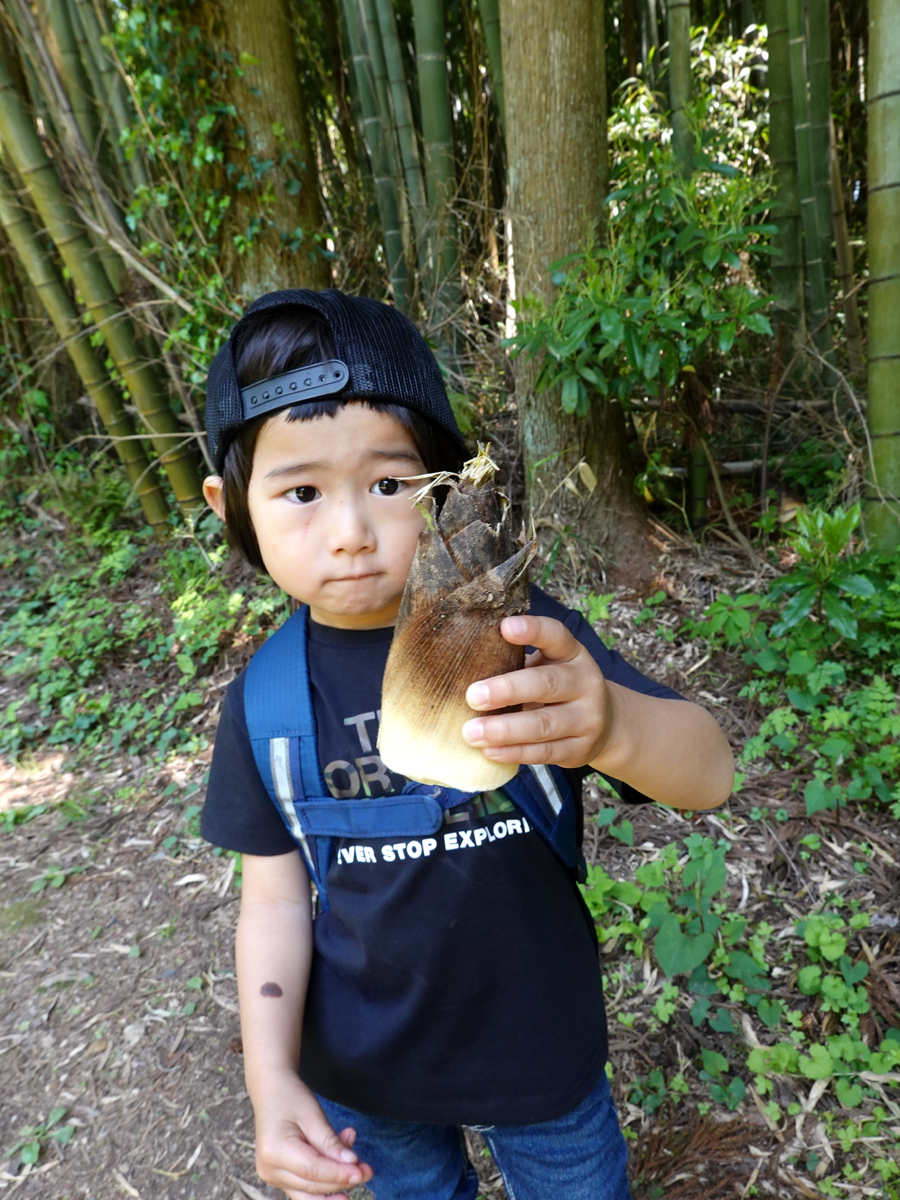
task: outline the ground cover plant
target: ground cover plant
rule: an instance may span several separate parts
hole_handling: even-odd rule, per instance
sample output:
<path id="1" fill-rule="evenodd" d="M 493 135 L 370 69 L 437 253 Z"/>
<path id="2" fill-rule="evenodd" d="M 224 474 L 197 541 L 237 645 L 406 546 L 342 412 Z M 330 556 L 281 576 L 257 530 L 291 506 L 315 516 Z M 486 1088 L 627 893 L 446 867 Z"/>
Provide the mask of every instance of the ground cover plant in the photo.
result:
<path id="1" fill-rule="evenodd" d="M 584 611 L 608 643 L 717 712 L 741 758 L 739 789 L 725 808 L 692 818 L 656 807 L 622 808 L 596 779 L 588 785 L 584 897 L 598 929 L 610 1016 L 614 1089 L 632 1149 L 635 1194 L 640 1200 L 734 1195 L 736 1181 L 748 1195 L 897 1196 L 900 1183 L 900 938 L 895 905 L 900 859 L 897 835 L 897 563 L 860 551 L 856 510 L 809 511 L 771 548 L 771 565 L 761 578 L 729 547 L 717 552 L 667 533 L 658 589 L 645 596 L 597 590 L 560 555 L 547 585 Z M 3 1114 L 1 1180 L 21 1180 L 22 1194 L 42 1195 L 44 1170 L 73 1191 L 83 1178 L 98 1197 L 123 1193 L 117 1174 L 142 1196 L 169 1196 L 175 1183 L 197 1198 L 253 1194 L 247 1099 L 242 1096 L 230 948 L 241 863 L 202 844 L 197 824 L 220 691 L 283 612 L 280 597 L 232 564 L 212 524 L 163 549 L 133 536 L 126 509 L 114 510 L 96 548 L 79 545 L 78 533 L 100 519 L 41 497 L 44 519 L 24 517 L 4 543 L 4 780 L 0 786 L 5 871 L 0 902 L 1 1069 L 18 1101 Z M 504 1195 L 497 1171 L 475 1142 L 485 1199 Z M 69 531 L 65 545 L 48 517 Z"/>

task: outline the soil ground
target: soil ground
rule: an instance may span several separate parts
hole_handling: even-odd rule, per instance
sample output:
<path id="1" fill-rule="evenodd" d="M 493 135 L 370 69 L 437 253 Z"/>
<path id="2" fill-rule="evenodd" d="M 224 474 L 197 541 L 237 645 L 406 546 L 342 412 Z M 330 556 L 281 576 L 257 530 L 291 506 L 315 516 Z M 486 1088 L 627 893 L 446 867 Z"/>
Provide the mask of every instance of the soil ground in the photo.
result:
<path id="1" fill-rule="evenodd" d="M 94 764 L 49 751 L 18 765 L 0 763 L 0 807 L 46 805 L 0 838 L 0 1192 L 11 1197 L 62 1200 L 233 1200 L 280 1195 L 255 1175 L 252 1113 L 243 1082 L 232 941 L 239 903 L 234 860 L 217 854 L 197 838 L 195 820 L 210 752 L 190 761 L 174 758 L 163 767 L 128 757 Z M 622 946 L 605 948 L 614 1089 L 622 1120 L 630 1135 L 636 1200 L 723 1200 L 747 1195 L 818 1196 L 807 1154 L 816 1149 L 822 1162 L 842 1153 L 828 1142 L 816 1085 L 777 1098 L 804 1106 L 788 1130 L 774 1128 L 750 1095 L 735 1113 L 716 1108 L 699 1119 L 694 1101 L 710 1098 L 694 1069 L 702 1040 L 681 1003 L 667 1026 L 651 1020 L 650 1011 L 665 982 L 648 959 L 627 963 Z M 900 1012 L 900 942 L 896 914 L 900 851 L 894 821 L 869 809 L 807 819 L 792 776 L 750 774 L 742 790 L 722 810 L 693 818 L 695 829 L 728 840 L 731 901 L 744 915 L 782 929 L 799 910 L 835 891 L 864 899 L 872 920 L 869 942 L 873 1005 L 886 1020 Z M 622 594 L 599 631 L 649 673 L 712 707 L 738 751 L 755 724 L 724 664 L 704 661 L 699 642 L 667 645 L 632 621 L 642 602 Z M 627 811 L 634 826 L 634 846 L 624 845 L 590 822 L 585 853 L 617 879 L 628 879 L 655 851 L 691 831 L 689 818 L 648 804 Z M 725 572 L 745 572 L 737 558 L 670 554 L 665 582 L 675 607 L 659 609 L 660 622 L 679 623 L 678 596 L 702 601 Z M 650 1114 L 630 1102 L 630 1081 L 659 1067 L 668 1075 L 681 1066 L 690 1080 L 691 1096 Z M 497 1170 L 471 1138 L 486 1200 L 505 1197 Z M 37 1162 L 23 1166 L 16 1146 L 24 1127 L 42 1144 Z M 805 861 L 795 852 L 799 838 L 814 829 L 822 835 L 822 853 Z M 75 1126 L 71 1140 L 62 1145 L 45 1126 L 53 1109 L 66 1110 L 53 1127 Z M 749 819 L 753 807 L 787 809 L 787 821 Z M 850 1200 L 877 1191 L 843 1189 Z M 854 865 L 868 846 L 865 873 Z M 588 808 L 602 803 L 589 789 Z"/>

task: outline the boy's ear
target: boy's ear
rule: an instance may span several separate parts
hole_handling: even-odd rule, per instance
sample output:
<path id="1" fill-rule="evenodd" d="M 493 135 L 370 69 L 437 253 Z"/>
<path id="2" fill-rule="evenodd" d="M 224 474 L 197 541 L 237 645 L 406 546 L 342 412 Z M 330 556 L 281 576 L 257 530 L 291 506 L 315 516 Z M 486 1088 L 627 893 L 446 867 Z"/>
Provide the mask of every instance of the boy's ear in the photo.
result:
<path id="1" fill-rule="evenodd" d="M 224 482 L 221 476 L 208 476 L 203 483 L 203 494 L 209 506 L 221 520 L 225 521 Z"/>

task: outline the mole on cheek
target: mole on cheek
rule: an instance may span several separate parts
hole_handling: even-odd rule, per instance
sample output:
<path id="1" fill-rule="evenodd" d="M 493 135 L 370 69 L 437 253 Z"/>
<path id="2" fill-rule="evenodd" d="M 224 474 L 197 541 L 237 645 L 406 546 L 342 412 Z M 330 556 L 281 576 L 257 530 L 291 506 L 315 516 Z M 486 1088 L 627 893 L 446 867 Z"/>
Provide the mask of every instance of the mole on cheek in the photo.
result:
<path id="1" fill-rule="evenodd" d="M 260 995 L 267 997 L 272 997 L 277 998 L 282 997 L 283 992 L 280 986 L 274 982 L 266 982 L 260 989 Z"/>

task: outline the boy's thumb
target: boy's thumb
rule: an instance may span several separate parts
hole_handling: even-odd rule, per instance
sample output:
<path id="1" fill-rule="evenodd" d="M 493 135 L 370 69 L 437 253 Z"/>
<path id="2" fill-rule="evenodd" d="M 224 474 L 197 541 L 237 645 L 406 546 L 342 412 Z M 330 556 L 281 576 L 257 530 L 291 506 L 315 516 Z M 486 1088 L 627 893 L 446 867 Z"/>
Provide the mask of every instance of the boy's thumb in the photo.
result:
<path id="1" fill-rule="evenodd" d="M 358 1156 L 350 1149 L 355 1139 L 355 1131 L 351 1129 L 346 1129 L 338 1136 L 323 1115 L 310 1124 L 304 1131 L 309 1142 L 323 1155 L 335 1161 L 351 1164 L 358 1163 Z"/>

